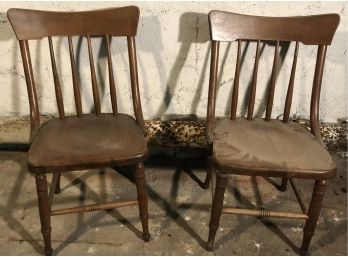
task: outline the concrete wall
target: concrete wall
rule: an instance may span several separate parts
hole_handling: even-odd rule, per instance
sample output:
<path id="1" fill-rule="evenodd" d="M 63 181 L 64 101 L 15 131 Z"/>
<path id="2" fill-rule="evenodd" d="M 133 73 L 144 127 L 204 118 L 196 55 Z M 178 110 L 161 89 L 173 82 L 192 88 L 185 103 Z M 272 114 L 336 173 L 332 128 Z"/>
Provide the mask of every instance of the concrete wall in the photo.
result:
<path id="1" fill-rule="evenodd" d="M 173 115 L 186 115 L 193 114 L 204 118 L 206 113 L 209 73 L 210 47 L 207 14 L 211 9 L 216 9 L 247 14 L 278 16 L 289 16 L 328 13 L 340 13 L 341 22 L 331 46 L 328 51 L 321 100 L 321 119 L 328 122 L 335 121 L 339 118 L 347 118 L 348 80 L 347 76 L 348 16 L 347 3 L 343 2 L 0 2 L 0 116 L 21 116 L 28 115 L 29 111 L 25 82 L 18 44 L 6 16 L 6 11 L 12 7 L 52 10 L 70 11 L 122 6 L 134 4 L 140 7 L 141 15 L 137 39 L 139 78 L 145 119 L 169 118 Z M 30 43 L 41 109 L 46 113 L 57 113 L 51 70 L 48 52 L 47 39 Z M 301 45 L 292 109 L 292 113 L 308 117 L 311 89 L 316 52 L 315 48 Z M 130 95 L 126 41 L 122 38 L 112 41 L 113 57 L 118 87 L 118 99 L 121 111 L 132 113 Z M 217 116 L 229 113 L 230 98 L 234 73 L 236 45 L 223 44 L 220 53 L 220 62 L 226 64 L 219 77 Z M 63 86 L 63 92 L 68 114 L 75 112 L 68 51 L 66 38 L 58 38 L 54 40 L 58 66 Z M 93 106 L 88 59 L 86 55 L 87 48 L 85 39 L 74 38 L 78 66 L 82 83 L 83 104 L 84 112 L 88 112 Z M 256 114 L 260 116 L 264 113 L 264 98 L 270 77 L 273 59 L 273 46 L 266 45 L 262 53 L 259 70 L 256 107 Z M 282 47 L 281 52 L 284 57 L 277 83 L 273 116 L 276 117 L 282 113 L 290 71 L 294 46 Z M 100 89 L 102 93 L 102 111 L 111 111 L 107 77 L 105 52 L 100 50 L 100 39 L 94 39 L 93 44 Z M 255 51 L 255 45 L 251 44 L 245 47 L 245 59 L 242 66 L 241 81 L 240 113 L 244 112 L 244 100 L 251 77 Z"/>

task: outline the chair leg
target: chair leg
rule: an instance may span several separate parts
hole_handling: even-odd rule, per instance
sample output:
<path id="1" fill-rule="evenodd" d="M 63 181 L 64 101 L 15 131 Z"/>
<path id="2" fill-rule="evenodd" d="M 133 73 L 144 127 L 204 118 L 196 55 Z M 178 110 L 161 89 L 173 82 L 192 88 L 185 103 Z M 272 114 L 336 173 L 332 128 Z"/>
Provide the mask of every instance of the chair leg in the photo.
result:
<path id="1" fill-rule="evenodd" d="M 48 193 L 46 175 L 44 174 L 37 174 L 35 177 L 36 181 L 37 193 L 38 197 L 39 211 L 41 226 L 41 231 L 43 235 L 44 242 L 45 248 L 45 255 L 52 255 L 51 240 L 51 228 L 50 211 Z"/>
<path id="2" fill-rule="evenodd" d="M 208 157 L 207 160 L 208 164 L 207 162 L 208 169 L 207 167 L 207 175 L 204 183 L 203 186 L 204 189 L 208 189 L 209 188 L 212 177 L 213 169 L 214 169 L 213 162 L 211 157 Z"/>
<path id="3" fill-rule="evenodd" d="M 280 191 L 285 192 L 287 189 L 288 178 L 284 178 L 283 176 L 281 184 L 279 188 Z"/>
<path id="4" fill-rule="evenodd" d="M 306 222 L 304 230 L 304 235 L 302 245 L 300 250 L 300 254 L 303 255 L 308 255 L 308 248 L 314 233 L 320 213 L 322 201 L 325 193 L 326 187 L 326 181 L 324 180 L 316 180 L 313 191 L 312 197 L 309 208 L 308 213 L 308 219 Z"/>
<path id="5" fill-rule="evenodd" d="M 144 166 L 143 163 L 140 163 L 136 165 L 135 176 L 135 180 L 137 188 L 137 193 L 139 204 L 140 219 L 141 219 L 143 231 L 143 238 L 145 242 L 149 242 L 150 241 L 150 237 L 148 225 L 148 216 L 149 218 L 148 211 L 148 205 L 146 187 L 144 170 Z"/>
<path id="6" fill-rule="evenodd" d="M 216 233 L 219 226 L 220 217 L 222 212 L 223 202 L 224 196 L 227 180 L 227 174 L 216 173 L 216 187 L 213 201 L 212 205 L 211 216 L 209 226 L 209 235 L 207 245 L 207 250 L 212 251 L 214 247 L 214 242 Z"/>
<path id="7" fill-rule="evenodd" d="M 60 183 L 61 177 L 61 173 L 59 173 L 58 176 L 57 182 L 55 190 L 55 194 L 59 194 L 61 191 Z"/>

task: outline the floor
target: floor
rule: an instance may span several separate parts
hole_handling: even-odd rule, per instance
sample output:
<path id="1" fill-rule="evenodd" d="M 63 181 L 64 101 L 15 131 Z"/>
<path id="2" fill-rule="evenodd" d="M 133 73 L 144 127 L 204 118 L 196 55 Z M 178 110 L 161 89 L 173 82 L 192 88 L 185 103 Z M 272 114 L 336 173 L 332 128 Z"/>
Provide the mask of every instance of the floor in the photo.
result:
<path id="1" fill-rule="evenodd" d="M 151 241 L 145 244 L 141 239 L 141 226 L 136 206 L 124 207 L 117 210 L 58 216 L 52 217 L 52 242 L 55 255 L 296 255 L 302 239 L 302 232 L 304 224 L 303 220 L 271 219 L 259 219 L 252 217 L 229 215 L 222 215 L 214 252 L 207 252 L 204 248 L 208 234 L 211 200 L 211 189 L 203 190 L 198 179 L 203 180 L 205 176 L 204 161 L 189 161 L 193 168 L 189 171 L 182 160 L 174 160 L 171 165 L 163 165 L 166 161 L 159 162 L 155 160 L 146 164 L 146 177 L 148 188 Z M 40 231 L 35 184 L 34 179 L 28 172 L 26 166 L 26 152 L 0 152 L 0 255 L 39 255 L 43 253 L 43 243 Z M 55 197 L 54 208 L 88 204 L 120 199 L 136 199 L 136 192 L 129 171 L 125 170 L 116 171 L 110 168 L 103 170 L 82 171 L 71 173 L 65 173 L 62 177 L 62 192 Z M 325 197 L 321 216 L 310 249 L 311 255 L 347 255 L 347 160 L 336 158 L 339 169 L 336 178 L 331 180 Z M 255 205 L 263 206 L 268 209 L 300 211 L 291 187 L 284 193 L 279 192 L 271 183 L 263 178 L 252 178 L 240 176 L 230 178 L 226 192 L 225 203 L 229 205 L 249 207 Z M 312 188 L 312 181 L 298 181 L 298 186 L 305 200 L 309 200 Z"/>

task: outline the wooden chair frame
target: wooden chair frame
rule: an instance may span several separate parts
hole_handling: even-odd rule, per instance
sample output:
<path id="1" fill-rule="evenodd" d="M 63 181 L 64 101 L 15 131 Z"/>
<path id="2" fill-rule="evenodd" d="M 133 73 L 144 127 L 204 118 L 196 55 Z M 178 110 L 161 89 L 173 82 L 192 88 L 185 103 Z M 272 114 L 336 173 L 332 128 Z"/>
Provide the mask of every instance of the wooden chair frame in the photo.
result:
<path id="1" fill-rule="evenodd" d="M 215 123 L 215 111 L 219 50 L 220 42 L 225 41 L 230 42 L 237 41 L 238 45 L 236 67 L 232 94 L 231 115 L 230 119 L 235 121 L 238 100 L 239 80 L 241 65 L 241 47 L 244 40 L 257 42 L 256 54 L 248 105 L 247 120 L 253 120 L 253 112 L 255 100 L 257 75 L 260 56 L 260 41 L 275 41 L 275 52 L 265 118 L 266 121 L 270 121 L 274 97 L 280 41 L 295 41 L 296 45 L 284 110 L 283 122 L 288 124 L 293 93 L 297 60 L 300 42 L 306 45 L 318 45 L 318 48 L 310 106 L 311 133 L 322 142 L 319 127 L 319 106 L 320 92 L 327 46 L 331 44 L 332 39 L 339 23 L 339 15 L 331 14 L 297 17 L 268 17 L 244 15 L 214 10 L 209 13 L 209 21 L 212 44 L 207 117 L 207 135 L 209 143 L 213 144 L 213 135 Z M 211 213 L 209 236 L 207 246 L 208 250 L 213 250 L 215 237 L 219 224 L 221 213 L 251 215 L 249 216 L 282 218 L 305 219 L 306 223 L 304 230 L 304 236 L 300 252 L 304 255 L 308 254 L 308 248 L 320 214 L 321 205 L 327 184 L 327 180 L 335 175 L 335 170 L 317 176 L 305 174 L 292 174 L 288 172 L 264 170 L 260 166 L 262 176 L 282 178 L 282 183 L 279 189 L 285 191 L 289 179 L 303 213 L 286 212 L 265 210 L 257 210 L 234 208 L 223 208 L 224 195 L 228 174 L 248 175 L 253 176 L 260 175 L 260 172 L 254 172 L 247 169 L 235 169 L 231 167 L 218 165 L 213 154 L 212 169 L 216 171 L 216 184 Z M 314 179 L 315 183 L 311 200 L 308 210 L 304 205 L 294 181 L 295 178 Z"/>
<path id="2" fill-rule="evenodd" d="M 21 9 L 9 9 L 7 14 L 19 42 L 25 75 L 29 99 L 31 124 L 30 143 L 37 134 L 40 128 L 40 117 L 33 70 L 31 61 L 28 41 L 40 39 L 47 37 L 48 41 L 59 117 L 62 121 L 66 119 L 60 83 L 57 70 L 52 40 L 53 36 L 67 36 L 68 40 L 71 65 L 73 86 L 77 117 L 83 117 L 80 88 L 75 60 L 72 40 L 72 36 L 83 36 L 87 38 L 92 85 L 92 89 L 96 116 L 102 115 L 91 43 L 91 36 L 104 36 L 106 40 L 107 57 L 111 100 L 113 115 L 117 115 L 118 113 L 110 44 L 112 36 L 119 37 L 127 37 L 133 105 L 136 121 L 141 130 L 145 135 L 145 129 L 139 91 L 135 40 L 140 12 L 138 7 L 134 6 L 123 7 L 81 12 L 57 12 Z M 43 234 L 46 255 L 52 255 L 51 238 L 51 216 L 74 213 L 113 209 L 119 207 L 134 205 L 139 205 L 140 217 L 143 229 L 143 238 L 146 243 L 150 240 L 148 225 L 148 208 L 143 161 L 149 156 L 146 154 L 135 158 L 118 161 L 98 162 L 92 162 L 85 164 L 65 165 L 64 161 L 53 167 L 39 167 L 29 164 L 29 170 L 35 174 L 42 234 Z M 64 171 L 71 171 L 83 169 L 124 166 L 130 166 L 134 168 L 138 199 L 134 200 L 111 202 L 56 210 L 52 210 L 52 205 L 54 193 L 60 193 L 60 174 Z M 46 173 L 53 173 L 53 179 L 48 192 Z"/>

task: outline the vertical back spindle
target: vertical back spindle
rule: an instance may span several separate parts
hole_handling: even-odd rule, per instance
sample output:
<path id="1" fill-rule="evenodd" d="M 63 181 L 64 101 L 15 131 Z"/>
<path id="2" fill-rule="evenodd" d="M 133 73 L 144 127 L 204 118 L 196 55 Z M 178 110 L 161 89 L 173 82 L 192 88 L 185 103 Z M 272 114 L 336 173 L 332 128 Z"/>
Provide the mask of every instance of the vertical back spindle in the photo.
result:
<path id="1" fill-rule="evenodd" d="M 209 86 L 208 99 L 207 120 L 207 140 L 209 144 L 213 142 L 213 135 L 215 120 L 215 110 L 216 96 L 217 76 L 218 70 L 219 48 L 220 42 L 218 41 L 212 41 L 211 58 L 210 71 Z"/>
<path id="2" fill-rule="evenodd" d="M 33 137 L 36 133 L 40 126 L 40 117 L 37 96 L 36 91 L 33 71 L 31 61 L 29 48 L 28 41 L 26 40 L 19 40 L 20 49 L 22 58 L 28 93 L 29 99 L 30 110 L 31 126 L 30 138 L 29 141 L 31 142 Z"/>
<path id="3" fill-rule="evenodd" d="M 101 109 L 99 95 L 97 82 L 95 69 L 94 62 L 93 53 L 91 44 L 91 40 L 90 35 L 87 35 L 88 50 L 90 65 L 91 76 L 92 84 L 93 96 L 95 107 L 96 115 L 100 115 L 101 113 Z"/>
<path id="4" fill-rule="evenodd" d="M 82 116 L 82 105 L 81 100 L 80 87 L 77 75 L 77 71 L 74 54 L 73 46 L 72 41 L 72 37 L 70 36 L 68 36 L 69 49 L 71 66 L 72 74 L 73 85 L 75 104 L 76 108 L 77 116 Z"/>
<path id="5" fill-rule="evenodd" d="M 253 112 L 255 100 L 256 91 L 257 77 L 259 61 L 260 53 L 260 40 L 258 40 L 257 43 L 256 49 L 256 53 L 254 67 L 253 74 L 252 83 L 249 96 L 248 110 L 248 114 L 247 118 L 248 120 L 252 120 L 253 116 Z"/>
<path id="6" fill-rule="evenodd" d="M 272 109 L 273 105 L 274 98 L 275 86 L 276 81 L 278 64 L 279 54 L 279 41 L 277 41 L 275 49 L 274 56 L 272 71 L 271 80 L 271 85 L 269 90 L 268 101 L 266 112 L 266 120 L 270 120 L 271 116 Z"/>
<path id="7" fill-rule="evenodd" d="M 65 119 L 65 115 L 64 108 L 63 100 L 60 83 L 57 70 L 56 64 L 55 57 L 52 40 L 51 36 L 48 36 L 48 38 L 50 54 L 52 69 L 53 77 L 54 81 L 55 91 L 58 108 L 60 119 Z"/>
<path id="8" fill-rule="evenodd" d="M 238 43 L 237 57 L 235 73 L 233 91 L 232 96 L 231 115 L 231 119 L 234 120 L 236 119 L 236 113 L 238 102 L 239 84 L 240 76 L 241 62 L 240 57 L 241 59 L 241 41 L 239 38 Z"/>
<path id="9" fill-rule="evenodd" d="M 113 72 L 113 68 L 111 54 L 111 50 L 110 39 L 111 35 L 106 35 L 107 56 L 108 58 L 108 69 L 109 79 L 110 93 L 112 108 L 114 116 L 116 113 L 117 115 L 117 101 L 115 84 Z"/>
<path id="10" fill-rule="evenodd" d="M 135 38 L 134 36 L 127 36 L 128 53 L 129 57 L 130 74 L 131 84 L 133 102 L 133 106 L 136 119 L 138 124 L 141 128 L 144 134 L 145 132 L 145 125 L 142 112 L 140 94 L 139 89 L 137 65 L 136 51 Z"/>
<path id="11" fill-rule="evenodd" d="M 318 48 L 316 63 L 313 84 L 311 99 L 310 112 L 311 131 L 317 138 L 321 140 L 319 116 L 319 108 L 320 96 L 321 86 L 326 55 L 327 47 L 326 45 L 319 45 Z"/>
<path id="12" fill-rule="evenodd" d="M 299 42 L 297 41 L 296 43 L 293 61 L 291 72 L 288 89 L 286 99 L 284 110 L 284 115 L 283 120 L 284 122 L 288 122 L 290 113 L 292 100 L 294 84 L 296 70 L 298 54 L 299 46 Z"/>

